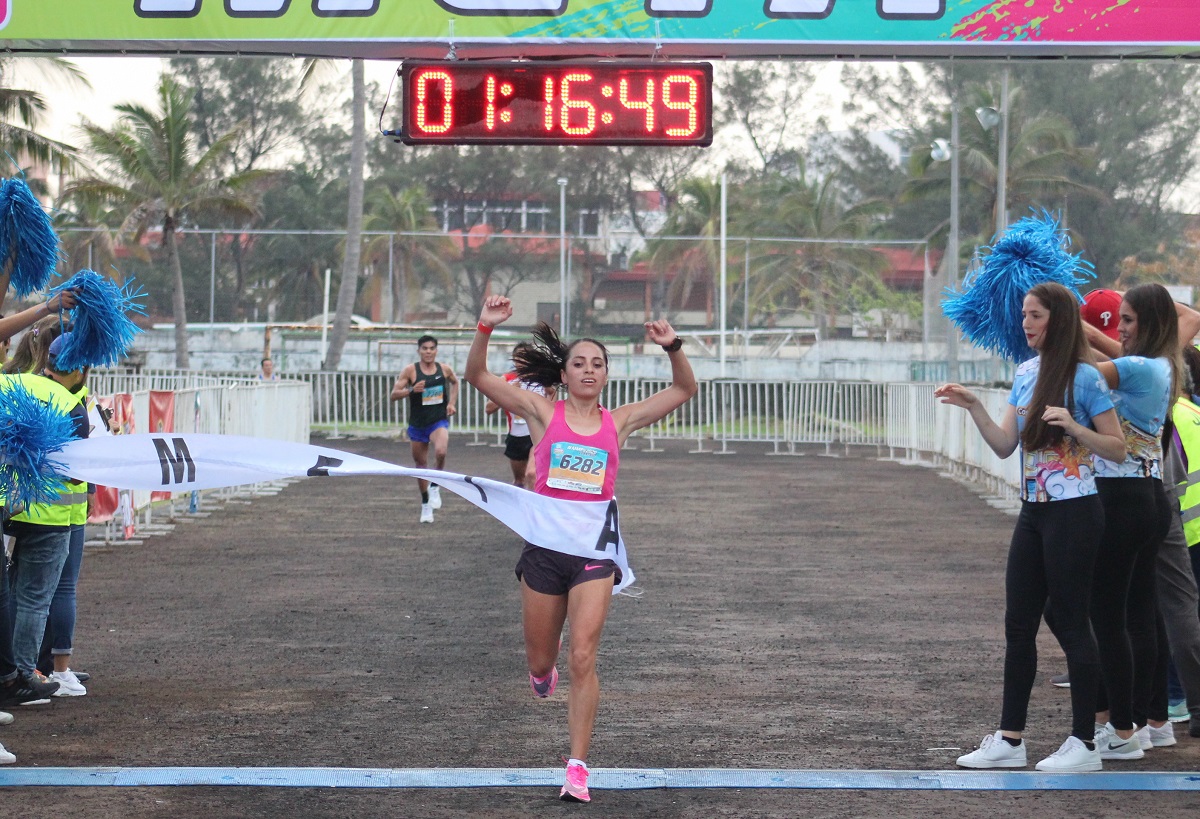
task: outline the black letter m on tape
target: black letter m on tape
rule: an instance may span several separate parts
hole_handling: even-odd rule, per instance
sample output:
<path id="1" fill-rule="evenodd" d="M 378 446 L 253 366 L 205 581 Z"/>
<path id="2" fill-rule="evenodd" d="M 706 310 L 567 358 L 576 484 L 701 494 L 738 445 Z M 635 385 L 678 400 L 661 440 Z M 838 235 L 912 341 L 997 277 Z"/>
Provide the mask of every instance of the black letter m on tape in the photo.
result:
<path id="1" fill-rule="evenodd" d="M 173 452 L 165 439 L 154 438 L 153 442 L 159 459 L 162 472 L 162 484 L 167 487 L 172 481 L 172 475 L 175 483 L 184 483 L 184 466 L 187 466 L 187 482 L 195 482 L 196 468 L 185 441 L 183 438 L 174 438 L 171 443 L 174 448 Z"/>

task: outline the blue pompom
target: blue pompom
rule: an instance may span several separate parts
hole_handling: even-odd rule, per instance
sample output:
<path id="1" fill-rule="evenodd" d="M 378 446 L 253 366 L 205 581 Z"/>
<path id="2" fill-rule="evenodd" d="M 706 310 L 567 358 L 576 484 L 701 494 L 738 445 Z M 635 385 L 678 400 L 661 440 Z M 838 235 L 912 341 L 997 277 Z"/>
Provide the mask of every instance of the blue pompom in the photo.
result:
<path id="1" fill-rule="evenodd" d="M 68 281 L 50 290 L 53 295 L 68 289 L 75 291 L 77 302 L 72 311 L 73 330 L 56 359 L 56 369 L 66 372 L 78 370 L 88 366 L 110 366 L 119 362 L 126 354 L 140 328 L 129 318 L 128 313 L 132 312 L 144 315 L 144 306 L 136 300 L 145 294 L 140 288 L 134 289 L 132 279 L 119 286 L 111 279 L 91 270 L 83 269 Z"/>
<path id="2" fill-rule="evenodd" d="M 75 437 L 75 425 L 69 415 L 41 401 L 15 378 L 0 376 L 0 500 L 11 510 L 18 510 L 31 504 L 53 502 L 63 488 L 64 466 L 50 457 Z"/>
<path id="3" fill-rule="evenodd" d="M 982 263 L 964 279 L 961 293 L 948 287 L 942 305 L 943 312 L 972 343 L 1018 363 L 1033 357 L 1036 353 L 1028 347 L 1022 326 L 1022 308 L 1024 297 L 1033 286 L 1045 282 L 1059 283 L 1071 290 L 1080 300 L 1079 287 L 1095 277 L 1093 266 L 1079 255 L 1069 253 L 1070 240 L 1054 216 L 1043 210 L 1039 216 L 1024 218 L 1010 226 L 982 258 Z"/>
<path id="4" fill-rule="evenodd" d="M 11 177 L 0 186 L 0 267 L 10 269 L 10 284 L 21 299 L 46 288 L 53 273 L 60 254 L 59 240 L 46 213 L 23 179 Z"/>

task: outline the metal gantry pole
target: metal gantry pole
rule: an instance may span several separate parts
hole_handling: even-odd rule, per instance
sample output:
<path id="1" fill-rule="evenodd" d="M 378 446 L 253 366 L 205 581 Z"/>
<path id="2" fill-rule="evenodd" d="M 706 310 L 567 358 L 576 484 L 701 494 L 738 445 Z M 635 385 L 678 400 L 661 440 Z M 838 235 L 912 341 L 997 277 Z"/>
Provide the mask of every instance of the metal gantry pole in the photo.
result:
<path id="1" fill-rule="evenodd" d="M 210 311 L 209 325 L 215 324 L 215 286 L 216 264 L 216 232 L 211 232 L 210 255 Z"/>
<path id="2" fill-rule="evenodd" d="M 996 232 L 997 238 L 1003 233 L 1008 224 L 1006 195 L 1009 111 L 1009 91 L 1010 69 L 1006 64 L 1002 77 L 1002 86 L 999 112 L 1001 116 L 999 138 L 997 173 Z"/>
<path id="3" fill-rule="evenodd" d="M 565 337 L 567 333 L 566 320 L 566 304 L 567 300 L 566 279 L 566 227 L 565 194 L 568 179 L 560 177 L 556 180 L 560 191 L 560 230 L 559 234 L 560 248 L 560 299 L 559 330 L 560 336 Z"/>
<path id="4" fill-rule="evenodd" d="M 947 284 L 951 287 L 957 287 L 959 267 L 959 235 L 960 181 L 960 132 L 958 102 L 957 95 L 952 95 L 951 138 L 951 199 L 950 232 L 947 244 L 947 253 L 949 254 Z M 958 329 L 952 322 L 946 321 L 946 332 L 948 375 L 949 380 L 953 382 L 958 380 Z"/>
<path id="5" fill-rule="evenodd" d="M 720 294 L 719 303 L 720 319 L 719 323 L 720 331 L 719 357 L 720 365 L 719 371 L 722 378 L 726 377 L 726 365 L 727 351 L 726 336 L 727 314 L 726 306 L 727 292 L 727 175 L 722 172 L 721 181 L 721 198 L 720 253 Z"/>

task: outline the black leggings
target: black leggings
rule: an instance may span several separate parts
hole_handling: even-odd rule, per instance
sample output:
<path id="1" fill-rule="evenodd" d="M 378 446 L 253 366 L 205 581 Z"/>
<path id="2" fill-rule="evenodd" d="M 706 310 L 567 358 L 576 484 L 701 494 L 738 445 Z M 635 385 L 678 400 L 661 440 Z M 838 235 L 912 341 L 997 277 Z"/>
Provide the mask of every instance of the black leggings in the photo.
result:
<path id="1" fill-rule="evenodd" d="M 1092 741 L 1099 668 L 1096 644 L 1089 621 L 1089 605 L 1096 552 L 1104 530 L 1104 509 L 1096 494 L 1068 500 L 1023 503 L 1011 541 L 1006 572 L 1006 588 L 1004 688 L 1000 730 L 1025 731 L 1029 701 L 1037 670 L 1036 638 L 1044 610 L 1052 612 L 1051 627 L 1067 658 L 1072 706 L 1072 734 L 1083 741 Z"/>
<path id="2" fill-rule="evenodd" d="M 1160 671 L 1157 664 L 1158 637 L 1156 583 L 1158 549 L 1168 531 L 1171 510 L 1160 480 L 1155 478 L 1098 478 L 1095 485 L 1104 507 L 1105 530 L 1097 556 L 1093 584 L 1091 619 L 1098 647 L 1103 684 L 1097 698 L 1098 711 L 1108 710 L 1113 727 L 1126 731 L 1146 723 L 1155 678 Z"/>

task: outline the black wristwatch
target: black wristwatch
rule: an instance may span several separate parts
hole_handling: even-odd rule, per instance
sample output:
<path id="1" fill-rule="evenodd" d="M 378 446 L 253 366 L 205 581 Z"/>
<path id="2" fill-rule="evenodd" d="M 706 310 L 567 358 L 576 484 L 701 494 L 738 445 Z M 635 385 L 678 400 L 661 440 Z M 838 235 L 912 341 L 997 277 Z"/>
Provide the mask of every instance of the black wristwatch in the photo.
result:
<path id="1" fill-rule="evenodd" d="M 665 345 L 661 345 L 663 350 L 668 353 L 680 350 L 684 343 L 682 338 L 677 335 L 675 339 L 670 343 Z"/>

